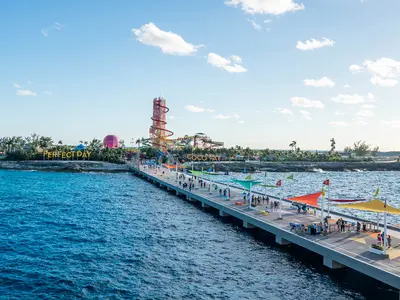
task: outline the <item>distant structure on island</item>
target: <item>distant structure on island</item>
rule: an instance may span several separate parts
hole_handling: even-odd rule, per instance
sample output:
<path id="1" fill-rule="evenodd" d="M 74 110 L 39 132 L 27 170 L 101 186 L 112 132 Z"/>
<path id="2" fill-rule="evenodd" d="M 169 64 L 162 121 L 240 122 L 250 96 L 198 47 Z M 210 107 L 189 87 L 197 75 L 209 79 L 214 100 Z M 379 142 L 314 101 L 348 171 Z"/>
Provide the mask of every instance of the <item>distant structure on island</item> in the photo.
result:
<path id="1" fill-rule="evenodd" d="M 168 138 L 172 136 L 173 132 L 167 129 L 166 128 L 166 115 L 170 109 L 166 105 L 166 99 L 162 98 L 163 97 L 153 98 L 153 114 L 151 120 L 153 121 L 149 131 L 151 143 L 154 148 L 159 148 L 159 150 L 165 153 L 167 150 Z"/>
<path id="2" fill-rule="evenodd" d="M 184 137 L 173 139 L 169 139 L 174 133 L 167 128 L 166 114 L 170 111 L 166 103 L 166 99 L 159 97 L 153 99 L 153 114 L 151 118 L 152 122 L 149 131 L 149 139 L 142 140 L 151 143 L 152 147 L 159 149 L 161 152 L 165 153 L 172 148 L 174 150 L 189 147 L 203 149 L 207 149 L 224 147 L 224 143 L 222 142 L 213 141 L 209 136 L 203 133 L 197 133 L 191 136 L 185 135 Z"/>
<path id="3" fill-rule="evenodd" d="M 104 148 L 118 148 L 119 146 L 119 138 L 115 135 L 108 135 L 104 138 L 103 143 Z"/>

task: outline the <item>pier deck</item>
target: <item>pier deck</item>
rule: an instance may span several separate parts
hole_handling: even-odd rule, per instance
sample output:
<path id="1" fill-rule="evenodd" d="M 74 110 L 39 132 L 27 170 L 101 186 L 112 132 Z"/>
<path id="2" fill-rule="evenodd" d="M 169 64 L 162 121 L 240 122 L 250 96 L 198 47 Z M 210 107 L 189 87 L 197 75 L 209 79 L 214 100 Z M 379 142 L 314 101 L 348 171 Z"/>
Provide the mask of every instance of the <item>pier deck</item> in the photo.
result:
<path id="1" fill-rule="evenodd" d="M 282 202 L 282 219 L 278 219 L 278 211 L 273 211 L 266 215 L 261 214 L 259 210 L 265 210 L 267 204 L 251 209 L 247 206 L 239 206 L 234 203 L 243 200 L 242 189 L 230 187 L 231 193 L 230 201 L 222 196 L 214 189 L 210 195 L 208 188 L 188 190 L 178 185 L 175 172 L 166 171 L 164 175 L 159 170 L 156 174 L 155 169 L 148 169 L 140 170 L 134 169 L 135 174 L 146 178 L 152 182 L 184 196 L 190 201 L 200 201 L 203 207 L 213 207 L 219 211 L 220 216 L 233 216 L 243 221 L 243 226 L 249 228 L 260 228 L 275 235 L 277 243 L 284 245 L 292 243 L 298 245 L 322 256 L 324 265 L 332 269 L 344 267 L 349 267 L 400 290 L 400 236 L 398 232 L 390 231 L 392 239 L 392 247 L 387 251 L 389 259 L 368 251 L 371 244 L 376 243 L 376 233 L 366 232 L 357 233 L 353 232 L 335 232 L 324 235 L 311 235 L 291 232 L 289 222 L 307 224 L 321 221 L 319 216 L 299 214 L 296 209 L 291 209 L 289 204 Z M 224 188 L 223 184 L 218 183 L 219 187 Z M 332 219 L 336 216 L 331 213 Z M 351 221 L 351 217 L 345 219 Z"/>

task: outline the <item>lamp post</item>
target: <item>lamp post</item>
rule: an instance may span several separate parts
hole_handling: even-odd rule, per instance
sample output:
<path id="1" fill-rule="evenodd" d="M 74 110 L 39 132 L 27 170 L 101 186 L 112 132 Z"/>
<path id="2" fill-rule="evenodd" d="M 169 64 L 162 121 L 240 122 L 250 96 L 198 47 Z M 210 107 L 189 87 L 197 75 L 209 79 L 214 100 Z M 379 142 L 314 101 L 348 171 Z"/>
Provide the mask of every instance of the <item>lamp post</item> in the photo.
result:
<path id="1" fill-rule="evenodd" d="M 282 219 L 282 211 L 281 209 L 282 203 L 283 187 L 281 187 L 281 191 L 279 201 L 279 215 L 278 219 Z"/>

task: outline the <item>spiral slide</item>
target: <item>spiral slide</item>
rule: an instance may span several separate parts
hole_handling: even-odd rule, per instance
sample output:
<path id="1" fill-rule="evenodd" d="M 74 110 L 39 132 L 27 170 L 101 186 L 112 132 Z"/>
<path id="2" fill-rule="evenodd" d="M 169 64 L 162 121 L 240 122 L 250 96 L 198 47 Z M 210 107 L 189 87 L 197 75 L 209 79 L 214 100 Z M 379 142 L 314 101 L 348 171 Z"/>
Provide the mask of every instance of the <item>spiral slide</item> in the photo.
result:
<path id="1" fill-rule="evenodd" d="M 151 138 L 153 145 L 159 147 L 165 153 L 167 150 L 168 137 L 171 137 L 174 133 L 164 127 L 167 123 L 165 120 L 165 114 L 169 112 L 169 108 L 161 103 L 163 102 L 161 98 L 157 98 L 159 99 L 154 99 L 153 108 L 153 115 L 150 119 L 154 122 L 150 128 Z"/>

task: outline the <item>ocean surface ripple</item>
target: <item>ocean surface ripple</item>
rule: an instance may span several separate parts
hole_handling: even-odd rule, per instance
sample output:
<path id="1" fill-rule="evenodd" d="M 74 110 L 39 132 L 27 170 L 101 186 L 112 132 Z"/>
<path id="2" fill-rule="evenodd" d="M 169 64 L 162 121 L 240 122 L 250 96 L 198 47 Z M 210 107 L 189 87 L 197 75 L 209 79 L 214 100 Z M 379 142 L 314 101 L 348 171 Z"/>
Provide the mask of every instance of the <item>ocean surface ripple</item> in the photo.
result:
<path id="1" fill-rule="evenodd" d="M 316 271 L 314 266 L 295 259 L 288 253 L 258 240 L 235 224 L 223 222 L 213 214 L 205 213 L 197 207 L 128 174 L 116 174 L 54 173 L 15 171 L 0 171 L 0 251 L 1 255 L 0 274 L 0 299 L 273 299 L 364 299 L 361 295 L 323 272 Z"/>

